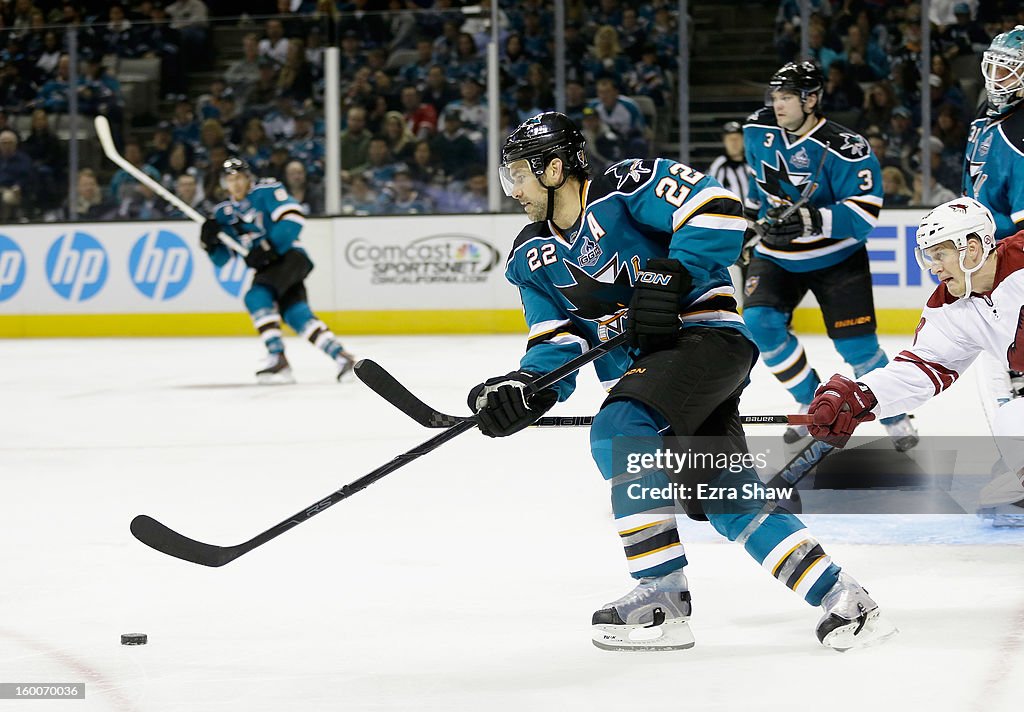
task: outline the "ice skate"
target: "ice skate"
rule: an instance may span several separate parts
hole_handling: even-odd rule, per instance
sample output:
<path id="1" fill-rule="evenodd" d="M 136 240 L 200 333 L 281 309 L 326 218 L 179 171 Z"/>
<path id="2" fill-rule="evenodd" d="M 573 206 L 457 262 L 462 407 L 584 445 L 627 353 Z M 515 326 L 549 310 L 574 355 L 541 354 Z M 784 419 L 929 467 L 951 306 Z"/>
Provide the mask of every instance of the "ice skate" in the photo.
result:
<path id="1" fill-rule="evenodd" d="M 339 383 L 347 382 L 352 380 L 354 373 L 354 365 L 357 359 L 354 355 L 345 351 L 341 351 L 335 359 L 338 370 L 336 378 Z"/>
<path id="2" fill-rule="evenodd" d="M 806 425 L 788 426 L 783 435 L 783 439 L 786 444 L 794 444 L 810 434 Z M 807 414 L 809 406 L 806 404 L 801 404 L 797 413 L 803 415 Z"/>
<path id="3" fill-rule="evenodd" d="M 1021 473 L 1004 472 L 986 485 L 979 494 L 979 503 L 978 516 L 983 520 L 990 521 L 993 527 L 1000 528 L 1024 528 L 1024 483 L 1021 478 Z"/>
<path id="4" fill-rule="evenodd" d="M 691 604 L 686 575 L 680 570 L 661 577 L 642 578 L 631 592 L 594 613 L 592 620 L 592 640 L 595 646 L 604 650 L 627 651 L 681 650 L 693 647 L 695 643 L 688 621 L 691 614 Z"/>
<path id="5" fill-rule="evenodd" d="M 990 521 L 993 528 L 1024 528 L 1024 499 L 1019 502 L 980 508 L 977 515 L 983 520 Z"/>
<path id="6" fill-rule="evenodd" d="M 262 363 L 256 374 L 258 381 L 261 385 L 278 385 L 291 384 L 295 382 L 290 366 L 283 352 L 279 353 L 269 354 Z"/>
<path id="7" fill-rule="evenodd" d="M 816 634 L 822 644 L 840 652 L 880 643 L 896 634 L 898 630 L 881 616 L 879 606 L 858 583 L 845 572 L 841 572 L 838 581 L 823 597 L 821 605 L 825 613 L 817 625 Z"/>
<path id="8" fill-rule="evenodd" d="M 919 436 L 911 421 L 909 416 L 904 415 L 903 417 L 891 423 L 883 425 L 887 433 L 892 440 L 896 451 L 901 452 L 905 452 L 915 447 L 919 441 Z"/>

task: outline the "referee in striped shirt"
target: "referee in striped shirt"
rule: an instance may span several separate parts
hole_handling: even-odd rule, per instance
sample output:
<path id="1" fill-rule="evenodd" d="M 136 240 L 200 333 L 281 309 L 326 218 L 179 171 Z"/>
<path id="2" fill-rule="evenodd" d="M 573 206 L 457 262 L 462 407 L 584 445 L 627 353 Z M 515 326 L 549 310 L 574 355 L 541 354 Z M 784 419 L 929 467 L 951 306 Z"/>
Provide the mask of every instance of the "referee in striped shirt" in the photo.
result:
<path id="1" fill-rule="evenodd" d="M 722 126 L 722 142 L 724 150 L 724 154 L 717 157 L 711 164 L 708 172 L 726 188 L 740 197 L 742 203 L 746 206 L 749 176 L 745 159 L 743 137 L 741 124 L 735 121 L 729 121 Z"/>

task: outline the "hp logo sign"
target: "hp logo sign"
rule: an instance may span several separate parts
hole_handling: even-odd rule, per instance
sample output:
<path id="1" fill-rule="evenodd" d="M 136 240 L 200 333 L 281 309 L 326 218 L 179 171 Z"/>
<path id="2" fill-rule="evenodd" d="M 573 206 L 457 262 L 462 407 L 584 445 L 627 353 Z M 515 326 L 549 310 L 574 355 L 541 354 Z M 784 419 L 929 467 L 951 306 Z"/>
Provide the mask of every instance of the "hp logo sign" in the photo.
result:
<path id="1" fill-rule="evenodd" d="M 0 302 L 10 299 L 19 291 L 24 281 L 26 271 L 24 255 L 17 243 L 5 236 L 0 235 Z"/>
<path id="2" fill-rule="evenodd" d="M 106 252 L 98 241 L 88 233 L 74 232 L 73 234 L 60 236 L 49 249 L 46 260 L 46 273 L 49 284 L 58 295 L 67 300 L 74 302 L 85 301 L 93 297 L 103 288 L 108 276 L 108 260 Z"/>
<path id="3" fill-rule="evenodd" d="M 137 289 L 148 298 L 159 301 L 171 299 L 180 294 L 190 283 L 193 268 L 191 251 L 181 237 L 172 232 L 161 230 L 143 235 L 134 245 L 129 256 L 129 271 L 131 280 Z"/>
<path id="4" fill-rule="evenodd" d="M 239 256 L 235 255 L 222 267 L 215 269 L 216 278 L 221 287 L 229 294 L 234 297 L 239 297 L 242 293 L 247 281 L 250 271 L 244 260 Z"/>

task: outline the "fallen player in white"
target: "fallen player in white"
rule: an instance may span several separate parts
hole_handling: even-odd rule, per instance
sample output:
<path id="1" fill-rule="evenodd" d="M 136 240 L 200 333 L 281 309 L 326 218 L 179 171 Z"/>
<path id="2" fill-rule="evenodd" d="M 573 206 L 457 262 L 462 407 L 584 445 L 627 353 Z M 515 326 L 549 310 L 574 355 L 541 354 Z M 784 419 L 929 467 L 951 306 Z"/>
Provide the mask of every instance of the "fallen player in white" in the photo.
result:
<path id="1" fill-rule="evenodd" d="M 1024 372 L 1024 230 L 995 244 L 995 222 L 989 210 L 976 200 L 964 197 L 941 204 L 925 216 L 918 229 L 916 253 L 919 263 L 941 281 L 924 309 L 911 347 L 903 351 L 888 365 L 865 374 L 857 382 L 838 374 L 818 389 L 809 410 L 814 422 L 809 428 L 812 437 L 843 448 L 859 423 L 911 411 L 951 386 L 982 352 L 992 355 L 1011 372 Z M 1005 469 L 981 491 L 978 512 L 998 526 L 1024 526 L 1024 394 L 1018 393 L 996 410 L 991 424 Z"/>

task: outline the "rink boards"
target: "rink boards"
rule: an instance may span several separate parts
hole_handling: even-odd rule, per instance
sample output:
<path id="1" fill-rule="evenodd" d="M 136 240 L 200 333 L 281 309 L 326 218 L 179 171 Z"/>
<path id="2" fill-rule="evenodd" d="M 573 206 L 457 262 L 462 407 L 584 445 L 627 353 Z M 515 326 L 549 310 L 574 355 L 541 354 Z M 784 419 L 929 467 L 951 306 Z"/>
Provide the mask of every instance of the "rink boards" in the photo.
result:
<path id="1" fill-rule="evenodd" d="M 216 270 L 199 245 L 197 224 L 185 221 L 23 225 L 0 227 L 0 337 L 80 336 L 247 335 L 253 331 L 240 300 L 252 277 L 240 258 Z M 518 294 L 503 278 L 505 259 L 526 218 L 519 215 L 447 215 L 308 219 L 301 241 L 317 266 L 306 282 L 311 305 L 335 330 L 344 333 L 512 333 L 525 331 Z M 911 332 L 936 281 L 918 267 L 913 254 L 915 229 L 925 210 L 884 210 L 868 242 L 880 331 L 891 333 Z M 797 330 L 816 334 L 825 331 L 820 315 L 809 297 L 793 317 Z"/>

